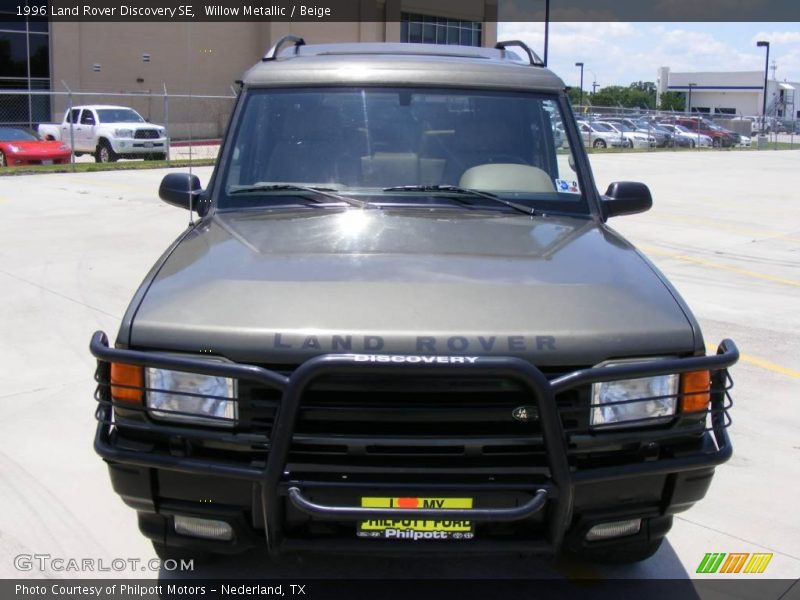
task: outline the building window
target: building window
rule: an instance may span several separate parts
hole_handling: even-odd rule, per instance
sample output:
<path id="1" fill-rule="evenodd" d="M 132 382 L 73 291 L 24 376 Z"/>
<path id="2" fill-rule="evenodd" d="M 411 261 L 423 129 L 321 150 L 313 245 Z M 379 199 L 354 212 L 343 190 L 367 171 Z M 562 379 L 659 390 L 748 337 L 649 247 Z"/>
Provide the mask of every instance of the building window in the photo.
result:
<path id="1" fill-rule="evenodd" d="M 455 44 L 471 46 L 482 46 L 482 23 L 411 13 L 401 13 L 401 42 L 414 43 L 445 44 Z"/>
<path id="2" fill-rule="evenodd" d="M 50 89 L 50 73 L 49 52 L 50 38 L 47 20 L 23 20 L 10 13 L 0 12 L 0 124 L 27 126 L 50 120 L 50 101 L 47 95 L 31 94 L 27 93 L 3 94 L 2 90 L 25 91 Z"/>

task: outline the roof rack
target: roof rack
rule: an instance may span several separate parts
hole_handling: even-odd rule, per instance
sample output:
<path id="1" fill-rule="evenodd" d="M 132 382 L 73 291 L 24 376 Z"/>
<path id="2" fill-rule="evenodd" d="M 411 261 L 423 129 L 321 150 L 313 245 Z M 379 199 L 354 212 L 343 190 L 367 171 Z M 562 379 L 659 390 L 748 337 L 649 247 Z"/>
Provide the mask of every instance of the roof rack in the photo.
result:
<path id="1" fill-rule="evenodd" d="M 287 35 L 283 37 L 273 46 L 267 52 L 262 58 L 262 61 L 271 61 L 277 58 L 278 53 L 287 42 L 293 42 L 296 54 L 298 51 L 299 47 L 306 44 L 305 40 L 301 37 L 293 35 Z"/>
<path id="2" fill-rule="evenodd" d="M 531 50 L 529 46 L 520 40 L 508 40 L 506 41 L 501 41 L 496 43 L 494 47 L 495 49 L 506 50 L 506 48 L 515 46 L 523 49 L 527 54 L 530 66 L 536 66 L 543 67 L 545 66 L 544 62 L 535 52 Z"/>

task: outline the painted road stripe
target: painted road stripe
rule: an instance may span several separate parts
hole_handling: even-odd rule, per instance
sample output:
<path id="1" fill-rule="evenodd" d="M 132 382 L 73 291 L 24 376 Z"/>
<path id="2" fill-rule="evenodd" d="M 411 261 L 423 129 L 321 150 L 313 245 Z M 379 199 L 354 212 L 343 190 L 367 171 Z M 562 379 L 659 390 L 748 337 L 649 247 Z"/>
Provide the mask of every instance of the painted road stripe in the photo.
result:
<path id="1" fill-rule="evenodd" d="M 732 272 L 750 277 L 796 287 L 800 287 L 800 281 L 779 277 L 769 275 L 750 270 L 697 258 L 683 254 L 662 250 L 651 246 L 643 245 L 637 246 L 645 253 L 663 257 L 670 258 L 721 270 Z"/>
<path id="2" fill-rule="evenodd" d="M 785 367 L 763 359 L 749 355 L 740 353 L 740 361 L 749 363 L 762 368 L 793 378 L 800 379 L 800 371 Z M 706 345 L 706 349 L 709 354 L 716 354 L 717 349 L 716 346 L 710 345 Z"/>

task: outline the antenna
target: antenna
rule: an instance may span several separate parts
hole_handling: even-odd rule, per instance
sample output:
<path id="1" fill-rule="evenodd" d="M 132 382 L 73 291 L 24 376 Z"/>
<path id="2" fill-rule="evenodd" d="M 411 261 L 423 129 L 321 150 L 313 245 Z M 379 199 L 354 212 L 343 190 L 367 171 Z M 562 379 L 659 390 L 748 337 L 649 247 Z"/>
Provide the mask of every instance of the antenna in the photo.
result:
<path id="1" fill-rule="evenodd" d="M 189 173 L 191 178 L 193 171 L 192 163 L 193 155 L 193 145 L 192 108 L 192 46 L 191 42 L 192 38 L 192 33 L 191 22 L 187 22 L 187 53 L 188 63 L 187 67 L 188 79 L 188 110 L 186 111 L 189 117 Z M 190 194 L 189 207 L 189 227 L 193 226 L 193 206 L 194 194 Z"/>

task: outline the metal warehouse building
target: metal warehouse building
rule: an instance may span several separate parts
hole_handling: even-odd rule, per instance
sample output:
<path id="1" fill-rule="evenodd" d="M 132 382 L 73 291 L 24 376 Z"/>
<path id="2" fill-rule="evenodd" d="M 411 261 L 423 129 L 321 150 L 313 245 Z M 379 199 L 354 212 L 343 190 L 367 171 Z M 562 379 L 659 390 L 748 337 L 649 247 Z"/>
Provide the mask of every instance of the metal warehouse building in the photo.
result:
<path id="1" fill-rule="evenodd" d="M 686 111 L 717 115 L 761 116 L 762 112 L 764 84 L 764 71 L 708 72 L 672 72 L 669 67 L 661 67 L 658 72 L 657 88 L 659 95 L 666 92 L 680 92 L 686 95 Z M 800 96 L 795 101 L 795 90 L 800 90 L 800 83 L 777 81 L 769 78 L 767 84 L 766 116 L 795 120 L 800 116 Z"/>

